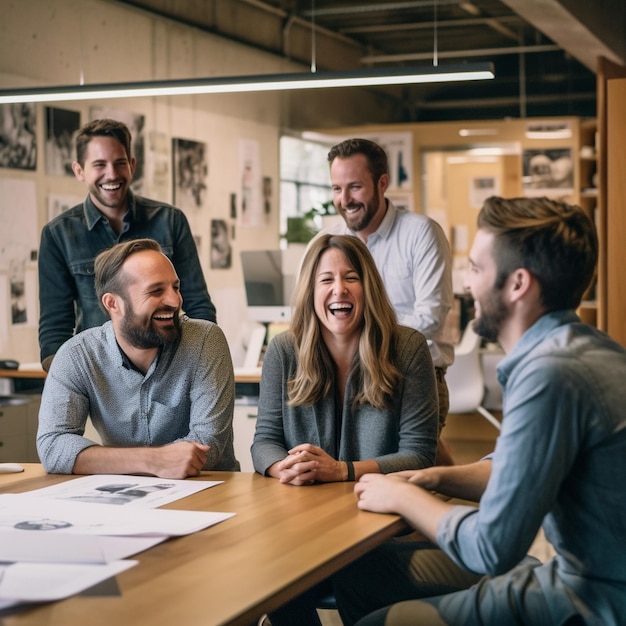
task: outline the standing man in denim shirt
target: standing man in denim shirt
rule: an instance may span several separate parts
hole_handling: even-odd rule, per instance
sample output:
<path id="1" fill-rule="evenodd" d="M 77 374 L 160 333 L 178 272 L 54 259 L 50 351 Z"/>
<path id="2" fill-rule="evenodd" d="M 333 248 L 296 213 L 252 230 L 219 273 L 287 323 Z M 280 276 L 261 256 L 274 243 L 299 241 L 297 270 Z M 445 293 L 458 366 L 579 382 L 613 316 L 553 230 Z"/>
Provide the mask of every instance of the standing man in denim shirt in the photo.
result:
<path id="1" fill-rule="evenodd" d="M 470 267 L 465 283 L 475 301 L 475 331 L 490 341 L 498 340 L 507 354 L 497 368 L 504 399 L 502 429 L 492 455 L 466 466 L 432 468 L 386 476 L 365 475 L 355 487 L 360 510 L 399 513 L 442 550 L 418 550 L 406 555 L 371 553 L 342 571 L 337 597 L 339 609 L 350 613 L 343 623 L 349 625 L 368 612 L 379 609 L 357 622 L 359 626 L 376 626 L 456 624 L 490 626 L 509 624 L 623 626 L 626 607 L 626 500 L 623 486 L 626 481 L 626 350 L 597 329 L 581 322 L 575 312 L 594 274 L 599 251 L 593 223 L 582 209 L 546 198 L 487 199 L 478 217 L 478 230 L 470 254 Z M 541 525 L 556 556 L 544 563 L 526 555 Z M 479 582 L 461 591 L 452 583 L 459 568 L 485 575 Z M 453 505 L 431 496 L 430 490 L 478 502 L 478 506 Z M 448 566 L 432 568 L 423 555 L 443 551 L 449 558 Z"/>
<path id="2" fill-rule="evenodd" d="M 182 211 L 164 203 L 136 196 L 129 190 L 136 164 L 131 152 L 131 134 L 123 123 L 109 119 L 99 119 L 89 123 L 80 130 L 76 142 L 76 160 L 72 165 L 76 178 L 87 185 L 89 193 L 84 203 L 70 209 L 48 223 L 42 230 L 39 254 L 39 289 L 40 309 L 39 332 L 40 355 L 43 368 L 47 371 L 58 348 L 68 339 L 82 330 L 103 324 L 108 318 L 98 305 L 94 286 L 94 260 L 98 253 L 120 242 L 140 238 L 155 239 L 172 262 L 181 280 L 181 291 L 185 304 L 185 313 L 190 317 L 216 322 L 216 311 L 209 295 L 188 221 Z"/>

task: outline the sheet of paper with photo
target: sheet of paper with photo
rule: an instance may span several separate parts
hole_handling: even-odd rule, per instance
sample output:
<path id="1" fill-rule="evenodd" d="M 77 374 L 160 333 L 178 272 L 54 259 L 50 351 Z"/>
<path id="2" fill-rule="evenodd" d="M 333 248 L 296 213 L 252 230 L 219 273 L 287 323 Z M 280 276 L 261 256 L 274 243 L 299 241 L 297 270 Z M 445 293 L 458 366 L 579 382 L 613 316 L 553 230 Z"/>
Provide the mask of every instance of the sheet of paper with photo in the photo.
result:
<path id="1" fill-rule="evenodd" d="M 180 536 L 197 532 L 232 517 L 234 513 L 133 508 L 119 506 L 108 504 L 95 504 L 33 496 L 27 494 L 0 494 L 0 529 L 20 533 L 41 530 L 47 531 L 52 537 L 63 534 L 140 536 Z"/>
<path id="2" fill-rule="evenodd" d="M 29 491 L 28 495 L 74 501 L 144 508 L 156 508 L 222 483 L 224 481 L 205 481 L 165 479 L 143 476 L 119 475 L 92 475 L 78 478 L 51 486 Z"/>

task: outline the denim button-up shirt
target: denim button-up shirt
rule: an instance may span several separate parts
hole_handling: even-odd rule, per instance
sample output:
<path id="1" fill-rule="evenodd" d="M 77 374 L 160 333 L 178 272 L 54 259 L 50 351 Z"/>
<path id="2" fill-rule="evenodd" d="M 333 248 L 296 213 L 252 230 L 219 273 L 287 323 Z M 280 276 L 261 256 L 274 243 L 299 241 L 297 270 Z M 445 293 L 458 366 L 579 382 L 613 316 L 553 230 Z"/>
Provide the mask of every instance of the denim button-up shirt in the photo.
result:
<path id="1" fill-rule="evenodd" d="M 437 542 L 458 564 L 475 572 L 496 575 L 507 571 L 522 559 L 541 525 L 558 555 L 534 572 L 549 599 L 555 623 L 571 612 L 572 605 L 586 617 L 585 624 L 623 624 L 626 607 L 626 501 L 623 490 L 626 483 L 626 351 L 605 334 L 581 322 L 572 311 L 555 311 L 540 318 L 523 336 L 497 368 L 504 395 L 502 430 L 493 453 L 491 476 L 478 508 L 456 506 L 440 521 Z"/>
<path id="2" fill-rule="evenodd" d="M 109 318 L 99 305 L 94 287 L 94 259 L 100 252 L 120 242 L 140 238 L 155 239 L 172 262 L 180 279 L 184 310 L 189 317 L 216 322 L 216 311 L 208 293 L 197 251 L 187 219 L 181 210 L 166 204 L 135 196 L 129 192 L 129 209 L 124 217 L 124 224 L 121 234 L 117 235 L 106 217 L 96 207 L 88 196 L 84 203 L 66 211 L 47 224 L 42 231 L 39 254 L 39 292 L 40 306 L 39 337 L 41 360 L 56 353 L 59 347 L 76 332 L 103 324 Z"/>

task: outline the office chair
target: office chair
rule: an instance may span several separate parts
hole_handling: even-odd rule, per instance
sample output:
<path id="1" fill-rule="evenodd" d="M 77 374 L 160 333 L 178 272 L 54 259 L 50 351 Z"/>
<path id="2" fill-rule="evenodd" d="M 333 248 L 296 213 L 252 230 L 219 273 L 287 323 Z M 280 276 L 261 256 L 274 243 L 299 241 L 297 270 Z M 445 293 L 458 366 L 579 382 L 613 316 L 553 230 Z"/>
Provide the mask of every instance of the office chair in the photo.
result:
<path id="1" fill-rule="evenodd" d="M 449 410 L 450 414 L 478 412 L 497 429 L 501 428 L 500 422 L 482 405 L 486 393 L 484 373 L 482 367 L 480 351 L 481 339 L 474 331 L 471 322 L 466 326 L 459 344 L 455 346 L 455 361 L 446 371 L 446 381 L 448 386 L 450 403 Z"/>

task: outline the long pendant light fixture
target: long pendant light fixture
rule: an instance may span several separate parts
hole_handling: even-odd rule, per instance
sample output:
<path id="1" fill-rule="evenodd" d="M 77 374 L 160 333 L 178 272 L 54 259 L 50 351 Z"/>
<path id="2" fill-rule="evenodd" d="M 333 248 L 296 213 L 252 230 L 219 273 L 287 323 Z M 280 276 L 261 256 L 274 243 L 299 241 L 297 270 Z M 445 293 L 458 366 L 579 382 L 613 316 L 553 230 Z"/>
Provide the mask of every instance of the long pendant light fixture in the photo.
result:
<path id="1" fill-rule="evenodd" d="M 99 84 L 88 84 L 65 86 L 50 86 L 14 89 L 0 89 L 0 104 L 13 103 L 46 102 L 156 96 L 196 95 L 309 89 L 419 84 L 492 79 L 495 75 L 491 63 L 469 63 L 449 66 L 404 67 L 387 68 L 376 70 L 360 70 L 337 72 L 294 73 L 241 76 Z"/>

